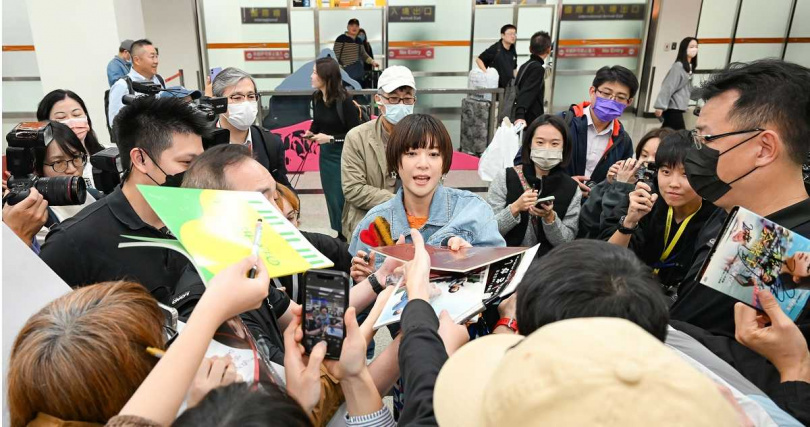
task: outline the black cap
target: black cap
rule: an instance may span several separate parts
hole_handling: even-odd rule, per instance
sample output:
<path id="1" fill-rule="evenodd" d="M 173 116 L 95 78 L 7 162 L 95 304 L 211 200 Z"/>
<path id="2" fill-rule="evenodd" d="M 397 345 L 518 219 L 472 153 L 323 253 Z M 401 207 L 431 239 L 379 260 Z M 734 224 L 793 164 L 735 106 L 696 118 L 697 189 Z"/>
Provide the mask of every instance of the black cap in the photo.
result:
<path id="1" fill-rule="evenodd" d="M 359 27 L 359 20 L 355 18 L 353 18 L 348 21 L 348 25 L 358 25 Z"/>

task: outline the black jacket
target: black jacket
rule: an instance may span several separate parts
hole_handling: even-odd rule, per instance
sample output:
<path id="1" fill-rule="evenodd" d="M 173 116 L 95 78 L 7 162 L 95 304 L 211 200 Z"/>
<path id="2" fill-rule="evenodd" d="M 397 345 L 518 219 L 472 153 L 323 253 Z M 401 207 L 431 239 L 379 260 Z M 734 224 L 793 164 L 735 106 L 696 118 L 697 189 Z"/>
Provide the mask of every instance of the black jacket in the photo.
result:
<path id="1" fill-rule="evenodd" d="M 399 420 L 399 426 L 437 426 L 433 405 L 433 393 L 436 380 L 443 365 L 448 358 L 443 342 L 438 333 L 439 321 L 432 307 L 428 302 L 421 300 L 414 300 L 408 302 L 401 316 L 402 338 L 398 353 L 399 365 L 403 387 L 407 392 L 407 400 Z"/>
<path id="2" fill-rule="evenodd" d="M 663 262 L 659 261 L 665 249 L 664 242 L 664 235 L 667 223 L 668 206 L 660 195 L 650 212 L 641 219 L 637 228 L 632 235 L 628 247 L 646 264 L 654 269 L 659 268 L 658 277 L 665 289 L 672 289 L 673 293 L 688 272 L 694 253 L 694 243 L 703 225 L 718 208 L 706 201 L 690 220 L 667 259 Z M 599 236 L 601 240 L 609 240 L 618 228 L 620 218 L 627 213 L 630 198 L 626 194 L 622 201 L 616 208 L 609 212 L 604 212 L 605 216 L 604 224 Z M 669 241 L 673 239 L 680 226 L 673 217 L 670 227 Z"/>
<path id="3" fill-rule="evenodd" d="M 276 182 L 284 185 L 293 190 L 287 176 L 286 159 L 286 150 L 281 138 L 277 135 L 265 129 L 253 124 L 250 129 L 253 146 L 254 155 L 257 161 L 269 170 Z"/>
<path id="4" fill-rule="evenodd" d="M 517 94 L 515 102 L 515 116 L 513 120 L 524 119 L 528 125 L 538 117 L 544 114 L 545 71 L 543 58 L 532 54 L 530 60 L 523 64 L 520 68 L 516 78 Z"/>

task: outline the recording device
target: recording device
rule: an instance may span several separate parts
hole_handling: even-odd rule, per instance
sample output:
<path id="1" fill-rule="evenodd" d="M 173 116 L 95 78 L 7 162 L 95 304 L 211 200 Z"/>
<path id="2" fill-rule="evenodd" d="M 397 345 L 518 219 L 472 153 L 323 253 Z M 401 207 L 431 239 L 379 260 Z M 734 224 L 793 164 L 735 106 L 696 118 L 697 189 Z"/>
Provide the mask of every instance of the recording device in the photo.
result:
<path id="1" fill-rule="evenodd" d="M 121 182 L 121 177 L 124 171 L 122 165 L 118 147 L 114 146 L 105 149 L 91 156 L 90 159 L 95 185 L 97 189 L 106 194 L 111 193 Z"/>
<path id="2" fill-rule="evenodd" d="M 329 270 L 311 270 L 304 275 L 304 318 L 302 327 L 304 334 L 303 344 L 306 352 L 309 354 L 317 343 L 325 340 L 327 344 L 326 358 L 339 359 L 345 334 L 344 314 L 348 307 L 349 281 L 349 276 L 344 272 Z"/>
<path id="3" fill-rule="evenodd" d="M 553 196 L 542 197 L 544 198 L 539 198 L 536 203 L 535 206 L 538 206 L 544 203 L 548 202 L 552 202 L 555 200 L 555 196 L 551 195 Z"/>
<path id="4" fill-rule="evenodd" d="M 38 156 L 44 158 L 47 145 L 54 138 L 50 122 L 24 122 L 16 125 L 6 136 L 8 147 L 6 153 L 8 169 L 12 176 L 7 180 L 9 192 L 3 199 L 3 203 L 14 205 L 20 202 L 30 195 L 30 188 L 36 188 L 50 206 L 79 205 L 84 204 L 86 197 L 86 184 L 83 178 L 78 176 L 38 177 L 35 173 L 36 160 Z"/>
<path id="5" fill-rule="evenodd" d="M 136 81 L 132 81 L 132 90 L 137 93 L 154 96 L 159 94 L 163 90 L 162 86 L 156 83 L 149 81 L 144 81 L 140 82 Z M 128 105 L 132 103 L 136 98 L 140 96 L 135 94 L 127 94 L 122 97 L 122 102 L 124 105 Z"/>
<path id="6" fill-rule="evenodd" d="M 657 165 L 651 162 L 647 162 L 640 167 L 636 172 L 636 177 L 638 181 L 643 182 L 652 188 L 654 184 L 657 173 Z"/>

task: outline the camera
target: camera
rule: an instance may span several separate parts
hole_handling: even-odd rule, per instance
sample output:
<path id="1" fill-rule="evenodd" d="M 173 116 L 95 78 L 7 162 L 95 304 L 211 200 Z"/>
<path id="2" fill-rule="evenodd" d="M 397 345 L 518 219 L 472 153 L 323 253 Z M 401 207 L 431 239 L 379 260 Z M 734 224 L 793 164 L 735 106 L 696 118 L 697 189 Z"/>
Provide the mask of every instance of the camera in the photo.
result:
<path id="1" fill-rule="evenodd" d="M 92 166 L 94 182 L 97 189 L 106 194 L 110 193 L 120 184 L 123 171 L 118 147 L 113 146 L 105 149 L 91 156 L 90 161 Z"/>
<path id="2" fill-rule="evenodd" d="M 53 138 L 52 128 L 49 122 L 23 122 L 15 126 L 6 136 L 8 147 L 6 153 L 8 169 L 12 176 L 8 179 L 9 193 L 3 198 L 3 202 L 11 205 L 15 205 L 29 196 L 31 188 L 36 188 L 48 202 L 50 206 L 79 205 L 84 204 L 86 197 L 86 184 L 83 178 L 74 176 L 40 177 L 35 174 L 35 168 L 37 157 L 44 158 L 46 148 Z"/>
<path id="3" fill-rule="evenodd" d="M 637 180 L 645 183 L 652 188 L 654 184 L 657 173 L 657 164 L 649 162 L 641 166 L 636 172 L 636 176 Z"/>

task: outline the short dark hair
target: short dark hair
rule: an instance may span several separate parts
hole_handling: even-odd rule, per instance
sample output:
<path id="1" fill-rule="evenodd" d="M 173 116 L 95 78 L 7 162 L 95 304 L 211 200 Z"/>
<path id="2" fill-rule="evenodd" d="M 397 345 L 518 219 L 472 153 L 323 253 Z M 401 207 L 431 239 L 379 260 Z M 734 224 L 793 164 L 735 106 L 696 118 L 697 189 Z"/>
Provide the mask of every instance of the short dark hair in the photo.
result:
<path id="1" fill-rule="evenodd" d="M 57 144 L 64 153 L 71 156 L 76 157 L 86 153 L 84 147 L 76 134 L 67 125 L 54 121 L 50 121 L 53 138 L 51 144 Z M 38 176 L 44 176 L 44 164 L 47 147 L 43 150 L 35 150 L 35 168 Z"/>
<path id="2" fill-rule="evenodd" d="M 660 340 L 664 341 L 669 320 L 668 304 L 658 281 L 647 266 L 629 249 L 598 240 L 576 240 L 556 247 L 543 257 L 533 263 L 517 289 L 517 300 L 516 315 L 520 334 L 527 336 L 544 325 L 566 319 L 592 317 L 610 317 L 623 318 L 637 324 Z"/>
<path id="3" fill-rule="evenodd" d="M 254 390 L 253 385 L 242 382 L 237 382 L 226 386 L 213 389 L 203 398 L 198 405 L 183 412 L 171 425 L 176 426 L 195 426 L 206 425 L 221 426 L 258 425 L 270 427 L 303 426 L 312 427 L 312 423 L 300 405 L 275 384 L 264 383 Z"/>
<path id="4" fill-rule="evenodd" d="M 87 117 L 89 130 L 85 137 L 84 144 L 87 150 L 91 155 L 103 150 L 104 148 L 100 143 L 93 129 L 90 115 L 84 102 L 76 93 L 70 90 L 61 89 L 57 89 L 46 94 L 38 104 L 36 115 L 38 121 L 42 121 L 49 120 L 51 111 L 56 103 L 69 98 L 77 102 L 81 107 Z"/>
<path id="5" fill-rule="evenodd" d="M 573 143 L 568 137 L 568 130 L 563 120 L 559 117 L 555 115 L 544 114 L 533 121 L 524 133 L 521 150 L 521 156 L 523 160 L 524 168 L 534 168 L 531 158 L 531 149 L 533 137 L 536 130 L 540 127 L 546 125 L 552 126 L 560 132 L 562 136 L 563 146 L 563 157 L 559 167 L 566 167 L 571 160 L 573 148 Z"/>
<path id="6" fill-rule="evenodd" d="M 411 114 L 402 119 L 392 130 L 386 149 L 386 156 L 388 173 L 398 173 L 402 157 L 408 150 L 427 148 L 437 148 L 441 154 L 443 165 L 442 170 L 444 174 L 448 173 L 451 166 L 453 154 L 453 147 L 450 135 L 441 121 L 428 114 Z"/>
<path id="7" fill-rule="evenodd" d="M 685 130 L 678 130 L 663 137 L 656 153 L 655 160 L 656 165 L 660 167 L 663 166 L 670 168 L 676 167 L 684 164 L 684 160 L 688 152 L 693 146 L 692 138 L 690 132 Z"/>
<path id="8" fill-rule="evenodd" d="M 349 20 L 347 25 L 358 25 L 359 27 L 359 20 L 355 18 L 353 18 Z"/>
<path id="9" fill-rule="evenodd" d="M 630 98 L 634 98 L 639 88 L 639 83 L 637 78 L 633 72 L 625 67 L 617 65 L 613 66 L 605 66 L 599 69 L 596 74 L 592 84 L 593 88 L 598 88 L 605 83 L 612 82 L 616 82 L 621 84 L 627 86 L 630 92 Z"/>
<path id="10" fill-rule="evenodd" d="M 736 124 L 738 129 L 749 129 L 763 126 L 769 123 L 775 126 L 784 141 L 789 155 L 794 163 L 801 165 L 810 151 L 810 73 L 810 69 L 800 65 L 776 59 L 764 59 L 746 63 L 732 63 L 726 69 L 711 76 L 702 86 L 702 99 L 707 100 L 728 91 L 736 91 L 739 96 L 727 113 L 728 120 Z"/>
<path id="11" fill-rule="evenodd" d="M 250 149 L 244 145 L 238 144 L 223 144 L 211 148 L 205 151 L 194 159 L 183 177 L 182 188 L 188 188 L 222 190 L 227 190 L 231 189 L 225 174 L 225 169 L 232 166 L 240 164 L 244 161 L 253 159 Z"/>
<path id="12" fill-rule="evenodd" d="M 635 152 L 635 158 L 640 160 L 642 151 L 648 142 L 653 139 L 657 138 L 661 140 L 668 135 L 674 132 L 674 130 L 670 128 L 656 128 L 646 133 L 641 139 L 636 147 Z"/>
<path id="13" fill-rule="evenodd" d="M 511 24 L 506 24 L 501 27 L 500 32 L 501 34 L 505 34 L 509 29 L 514 29 L 516 32 L 517 28 L 515 25 Z"/>
<path id="14" fill-rule="evenodd" d="M 544 31 L 538 31 L 531 36 L 530 43 L 530 53 L 537 55 L 542 55 L 548 52 L 551 48 L 552 41 L 550 34 Z"/>
<path id="15" fill-rule="evenodd" d="M 202 136 L 206 132 L 208 124 L 205 116 L 191 108 L 186 102 L 179 98 L 169 97 L 139 96 L 129 105 L 124 106 L 115 117 L 113 128 L 116 133 L 122 166 L 127 171 L 131 166 L 130 151 L 134 148 L 143 148 L 153 160 L 157 161 L 161 154 L 173 144 L 173 135 L 177 133 L 182 134 L 193 134 Z"/>
<path id="16" fill-rule="evenodd" d="M 150 46 L 154 44 L 150 41 L 150 40 L 143 38 L 145 39 L 139 39 L 135 41 L 132 43 L 130 53 L 133 54 L 139 49 L 146 46 Z"/>

